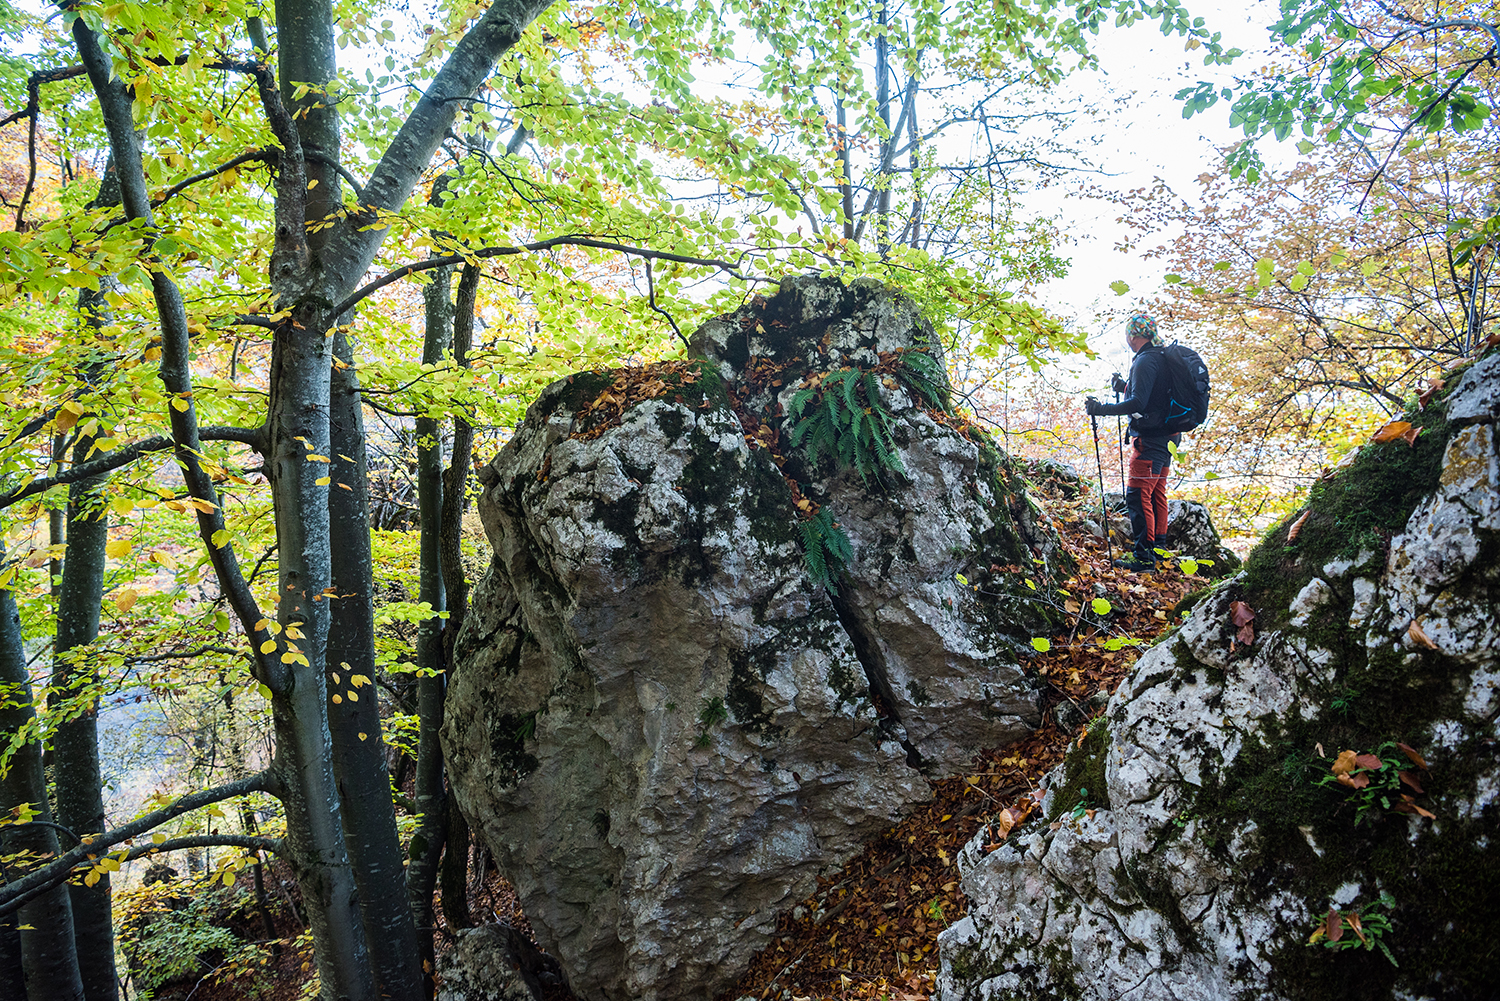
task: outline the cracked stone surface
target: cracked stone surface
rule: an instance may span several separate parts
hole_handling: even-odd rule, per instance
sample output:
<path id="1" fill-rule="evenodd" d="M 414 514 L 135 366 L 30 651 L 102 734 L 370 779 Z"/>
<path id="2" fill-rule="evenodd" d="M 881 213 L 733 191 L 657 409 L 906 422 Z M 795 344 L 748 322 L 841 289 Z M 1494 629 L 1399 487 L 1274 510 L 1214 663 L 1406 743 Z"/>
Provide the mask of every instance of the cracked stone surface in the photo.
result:
<path id="1" fill-rule="evenodd" d="M 733 388 L 749 354 L 786 364 L 782 386 L 733 407 L 723 394 L 685 401 L 665 396 L 628 409 L 619 426 L 587 438 L 573 437 L 582 390 L 565 381 L 546 389 L 504 451 L 482 473 L 480 512 L 495 555 L 456 644 L 443 744 L 457 800 L 515 888 L 541 945 L 558 958 L 578 996 L 589 1000 L 707 998 L 727 988 L 774 930 L 777 912 L 804 898 L 824 872 L 928 795 L 928 778 L 963 768 L 977 751 L 1019 739 L 1039 722 L 1038 697 L 1016 654 L 1030 637 L 1028 596 L 1001 608 L 954 580 L 976 553 L 1011 552 L 1011 559 L 1049 558 L 1056 542 L 1043 513 L 1021 492 L 1007 493 L 977 446 L 887 385 L 897 448 L 906 473 L 878 490 L 828 468 L 802 470 L 803 491 L 834 512 L 855 554 L 835 599 L 807 578 L 792 494 L 766 450 L 750 446 L 739 413 L 776 414 L 804 375 L 918 346 L 932 331 L 912 305 L 877 284 L 798 279 L 783 283 L 781 294 L 705 325 L 691 343 Z"/>
<path id="2" fill-rule="evenodd" d="M 1313 913 L 1376 895 L 1366 866 L 1351 867 L 1346 883 L 1318 897 L 1305 885 L 1265 878 L 1263 832 L 1247 818 L 1212 835 L 1193 810 L 1198 790 L 1232 773 L 1244 751 L 1289 719 L 1315 720 L 1342 688 L 1339 646 L 1351 657 L 1395 657 L 1403 670 L 1437 672 L 1454 686 L 1441 714 L 1408 739 L 1434 754 L 1478 755 L 1479 770 L 1468 786 L 1432 791 L 1433 822 L 1392 815 L 1381 822 L 1404 826 L 1414 853 L 1428 853 L 1449 826 L 1465 822 L 1462 851 L 1485 852 L 1500 821 L 1500 763 L 1493 754 L 1500 706 L 1500 455 L 1493 421 L 1500 398 L 1500 353 L 1471 369 L 1450 398 L 1448 413 L 1465 415 L 1448 439 L 1438 488 L 1417 506 L 1384 557 L 1369 551 L 1324 565 L 1250 652 L 1231 650 L 1230 602 L 1242 596 L 1241 578 L 1230 579 L 1198 603 L 1178 631 L 1143 655 L 1107 706 L 1109 740 L 1104 767 L 1107 807 L 1075 818 L 1055 800 L 1066 766 L 1048 776 L 1044 811 L 1059 821 L 1027 830 L 987 855 L 983 833 L 961 852 L 958 863 L 970 913 L 940 936 L 941 1001 L 1116 1001 L 1278 1001 L 1287 997 L 1275 972 L 1287 953 L 1301 956 Z M 1479 997 L 1445 988 L 1443 970 L 1409 982 L 1397 971 L 1394 998 Z M 1300 830 L 1314 859 L 1326 854 L 1310 826 Z M 1418 644 L 1408 629 L 1415 620 L 1437 650 Z M 1487 864 L 1475 853 L 1471 872 Z"/>

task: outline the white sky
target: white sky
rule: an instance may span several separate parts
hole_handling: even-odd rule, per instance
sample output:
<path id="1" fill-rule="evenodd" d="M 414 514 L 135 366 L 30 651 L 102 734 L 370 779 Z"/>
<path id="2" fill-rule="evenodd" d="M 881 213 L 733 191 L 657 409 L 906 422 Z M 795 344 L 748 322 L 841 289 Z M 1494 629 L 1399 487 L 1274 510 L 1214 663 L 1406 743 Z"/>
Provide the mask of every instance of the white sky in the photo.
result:
<path id="1" fill-rule="evenodd" d="M 1196 176 L 1220 166 L 1219 149 L 1243 136 L 1228 126 L 1229 110 L 1223 102 L 1185 121 L 1174 93 L 1202 79 L 1228 80 L 1235 74 L 1247 74 L 1264 60 L 1269 25 L 1279 14 L 1272 0 L 1192 0 L 1189 11 L 1206 19 L 1208 28 L 1223 32 L 1225 43 L 1247 52 L 1229 68 L 1202 66 L 1202 50 L 1184 52 L 1184 38 L 1167 36 L 1145 23 L 1105 30 L 1097 43 L 1103 74 L 1076 74 L 1061 85 L 1065 94 L 1077 93 L 1102 104 L 1117 93 L 1134 91 L 1134 100 L 1111 116 L 1105 127 L 1087 126 L 1091 133 L 1104 133 L 1105 143 L 1096 157 L 1111 174 L 1094 178 L 1100 187 L 1119 192 L 1149 186 L 1160 176 L 1181 196 L 1196 199 Z M 1118 318 L 1100 318 L 1100 312 L 1126 312 L 1162 288 L 1163 262 L 1142 260 L 1138 252 L 1122 253 L 1113 248 L 1128 232 L 1118 221 L 1119 206 L 1075 197 L 1075 185 L 1060 185 L 1029 195 L 1025 203 L 1033 212 L 1057 215 L 1064 229 L 1078 242 L 1062 250 L 1073 261 L 1068 279 L 1046 283 L 1036 297 L 1037 304 L 1091 331 L 1090 345 L 1102 355 L 1097 363 L 1074 362 L 1061 367 L 1079 372 L 1072 380 L 1061 371 L 1048 373 L 1065 385 L 1097 385 L 1111 371 L 1129 371 L 1130 356 Z M 1296 153 L 1289 142 L 1284 150 L 1267 141 L 1263 151 L 1271 162 Z M 1119 297 L 1108 286 L 1117 279 L 1127 282 L 1131 292 Z M 1166 242 L 1171 233 L 1158 235 L 1152 242 Z"/>

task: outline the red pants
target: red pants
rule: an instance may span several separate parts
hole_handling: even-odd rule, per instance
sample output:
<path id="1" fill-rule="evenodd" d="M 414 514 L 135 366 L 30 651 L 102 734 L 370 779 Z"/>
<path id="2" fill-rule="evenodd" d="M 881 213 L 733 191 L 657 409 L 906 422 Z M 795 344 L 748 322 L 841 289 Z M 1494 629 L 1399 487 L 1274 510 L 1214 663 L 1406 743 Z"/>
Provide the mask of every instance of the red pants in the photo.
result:
<path id="1" fill-rule="evenodd" d="M 1140 457 L 1137 449 L 1133 447 L 1129 468 L 1125 500 L 1131 523 L 1136 558 L 1145 561 L 1155 559 L 1154 545 L 1166 535 L 1168 524 L 1168 509 L 1166 493 L 1166 481 L 1170 463 L 1155 462 Z"/>

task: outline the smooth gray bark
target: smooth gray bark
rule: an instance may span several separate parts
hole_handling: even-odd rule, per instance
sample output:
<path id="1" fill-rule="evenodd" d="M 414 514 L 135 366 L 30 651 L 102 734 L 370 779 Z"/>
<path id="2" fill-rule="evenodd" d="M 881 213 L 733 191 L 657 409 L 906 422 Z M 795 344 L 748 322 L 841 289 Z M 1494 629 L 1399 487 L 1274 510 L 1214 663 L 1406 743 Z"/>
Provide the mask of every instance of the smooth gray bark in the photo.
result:
<path id="1" fill-rule="evenodd" d="M 0 996 L 15 999 L 77 1001 L 85 997 L 74 940 L 71 902 L 67 887 L 59 884 L 4 918 L 12 930 L 14 953 L 0 963 Z M 28 851 L 44 858 L 57 856 L 59 848 L 56 830 L 45 825 L 53 820 L 48 804 L 40 737 L 22 744 L 12 756 L 9 768 L 0 778 L 0 816 L 25 803 L 38 812 L 34 819 L 44 822 L 0 827 L 0 855 Z M 12 591 L 0 587 L 0 741 L 8 742 L 33 722 L 35 713 L 18 612 Z M 5 562 L 0 549 L 0 566 Z"/>
<path id="2" fill-rule="evenodd" d="M 104 478 L 80 481 L 70 485 L 65 549 L 57 605 L 51 704 L 74 703 L 73 712 L 56 726 L 51 743 L 58 822 L 82 837 L 103 832 L 105 823 L 97 733 L 99 676 L 86 649 L 98 638 L 108 523 L 100 492 Z M 78 964 L 87 1001 L 116 1001 L 119 993 L 115 967 L 110 879 L 106 873 L 92 887 L 78 883 L 69 887 Z M 84 437 L 74 445 L 74 462 L 83 460 L 93 439 Z M 80 712 L 75 704 L 78 699 L 86 700 Z"/>

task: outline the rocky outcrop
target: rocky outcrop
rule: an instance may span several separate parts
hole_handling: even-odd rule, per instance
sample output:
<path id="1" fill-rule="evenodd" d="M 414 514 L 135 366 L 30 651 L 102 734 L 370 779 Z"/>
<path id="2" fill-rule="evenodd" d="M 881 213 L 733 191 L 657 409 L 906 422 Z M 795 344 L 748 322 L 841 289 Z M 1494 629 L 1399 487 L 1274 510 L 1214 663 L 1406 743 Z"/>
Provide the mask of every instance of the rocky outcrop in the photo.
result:
<path id="1" fill-rule="evenodd" d="M 816 877 L 927 795 L 927 778 L 961 769 L 978 750 L 1011 742 L 1038 723 L 1038 697 L 1016 654 L 1047 622 L 1031 595 L 989 578 L 990 564 L 1031 566 L 1042 580 L 1057 557 L 1052 530 L 1002 453 L 935 404 L 947 390 L 936 340 L 912 304 L 875 283 L 793 279 L 777 295 L 707 324 L 692 337 L 694 363 L 572 377 L 546 389 L 500 456 L 482 474 L 481 516 L 496 554 L 457 642 L 443 741 L 458 802 L 515 887 L 540 943 L 559 958 L 580 998 L 707 998 L 726 988 L 773 931 L 776 914 L 809 893 Z M 798 392 L 833 384 L 888 420 L 888 457 L 862 471 L 793 441 L 788 413 Z M 858 387 L 837 382 L 859 369 Z"/>
<path id="2" fill-rule="evenodd" d="M 1273 531 L 1238 575 L 1201 598 L 1178 629 L 1143 656 L 1086 738 L 1047 780 L 1046 822 L 988 854 L 981 840 L 966 847 L 959 864 L 971 911 L 940 939 L 942 999 L 1290 999 L 1491 999 L 1499 981 L 1500 765 L 1496 721 L 1500 706 L 1500 465 L 1495 420 L 1500 414 L 1500 351 L 1456 379 L 1450 395 L 1403 419 L 1421 429 L 1415 443 L 1368 444 L 1351 465 L 1313 489 L 1306 507 Z"/>
<path id="3" fill-rule="evenodd" d="M 437 969 L 439 984 L 435 1001 L 543 1001 L 550 991 L 566 988 L 566 982 L 553 958 L 542 953 L 520 932 L 508 924 L 500 923 L 459 930 L 450 949 L 438 957 Z"/>

